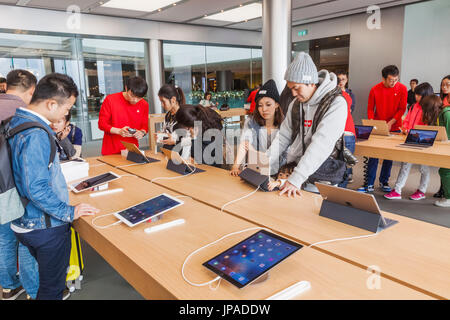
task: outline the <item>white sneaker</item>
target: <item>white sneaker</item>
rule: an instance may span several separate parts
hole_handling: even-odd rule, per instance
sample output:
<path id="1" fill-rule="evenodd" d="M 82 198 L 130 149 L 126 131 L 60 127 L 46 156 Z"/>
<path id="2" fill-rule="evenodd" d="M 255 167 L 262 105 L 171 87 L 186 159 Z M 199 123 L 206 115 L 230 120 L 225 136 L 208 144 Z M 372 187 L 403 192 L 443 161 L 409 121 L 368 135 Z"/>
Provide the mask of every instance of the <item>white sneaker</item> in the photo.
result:
<path id="1" fill-rule="evenodd" d="M 440 200 L 439 200 L 434 203 L 435 206 L 442 207 L 450 207 L 450 199 L 446 199 L 444 198 Z"/>

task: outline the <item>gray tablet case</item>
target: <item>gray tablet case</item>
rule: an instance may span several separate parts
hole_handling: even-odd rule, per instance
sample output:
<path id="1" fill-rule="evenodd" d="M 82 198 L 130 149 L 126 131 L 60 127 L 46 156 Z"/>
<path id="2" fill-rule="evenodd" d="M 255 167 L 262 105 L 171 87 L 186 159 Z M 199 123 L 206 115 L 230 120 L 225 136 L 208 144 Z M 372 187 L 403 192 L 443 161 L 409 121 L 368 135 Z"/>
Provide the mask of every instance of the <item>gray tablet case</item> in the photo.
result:
<path id="1" fill-rule="evenodd" d="M 191 171 L 193 171 L 189 166 L 184 163 L 180 164 L 176 164 L 171 160 L 169 158 L 166 169 L 173 171 L 182 175 L 193 174 L 201 173 L 206 171 L 201 169 L 194 167 L 194 172 Z"/>
<path id="2" fill-rule="evenodd" d="M 258 172 L 248 168 L 245 168 L 239 175 L 240 178 L 254 186 L 257 187 L 259 186 L 261 190 L 265 191 L 269 191 L 268 188 L 269 177 L 264 175 L 262 175 Z"/>
<path id="3" fill-rule="evenodd" d="M 346 206 L 326 200 L 323 200 L 320 212 L 320 216 L 326 217 L 334 220 L 340 222 L 347 224 L 373 232 L 381 231 L 399 222 L 398 221 L 390 219 L 385 218 L 386 224 L 383 221 L 381 215 L 356 208 L 353 207 L 350 203 Z"/>
<path id="4" fill-rule="evenodd" d="M 155 159 L 147 157 L 141 154 L 139 154 L 132 152 L 129 151 L 126 159 L 133 162 L 138 163 L 143 163 L 141 164 L 148 163 L 159 162 L 160 160 Z"/>

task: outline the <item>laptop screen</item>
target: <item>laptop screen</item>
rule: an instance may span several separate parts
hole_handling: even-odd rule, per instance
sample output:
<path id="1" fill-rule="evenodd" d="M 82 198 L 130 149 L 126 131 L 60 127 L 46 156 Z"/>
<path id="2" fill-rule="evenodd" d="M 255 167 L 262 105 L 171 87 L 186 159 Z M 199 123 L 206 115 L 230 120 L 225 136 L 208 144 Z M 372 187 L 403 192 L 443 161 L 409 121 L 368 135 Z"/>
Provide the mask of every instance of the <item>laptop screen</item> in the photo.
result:
<path id="1" fill-rule="evenodd" d="M 364 126 L 356 125 L 355 128 L 356 135 L 357 139 L 363 139 L 365 140 L 369 139 L 370 136 L 373 129 L 373 126 Z"/>
<path id="2" fill-rule="evenodd" d="M 433 145 L 437 135 L 438 131 L 432 130 L 423 130 L 411 129 L 405 142 L 405 143 L 412 144 L 431 146 Z"/>

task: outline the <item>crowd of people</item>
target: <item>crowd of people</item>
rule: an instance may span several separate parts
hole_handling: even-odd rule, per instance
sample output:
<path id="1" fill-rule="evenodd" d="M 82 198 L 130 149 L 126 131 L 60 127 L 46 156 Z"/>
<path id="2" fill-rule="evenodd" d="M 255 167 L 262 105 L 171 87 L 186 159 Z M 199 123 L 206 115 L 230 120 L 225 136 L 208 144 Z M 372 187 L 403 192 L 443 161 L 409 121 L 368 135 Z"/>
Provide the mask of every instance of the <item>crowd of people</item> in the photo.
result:
<path id="1" fill-rule="evenodd" d="M 19 201 L 25 199 L 23 216 L 0 226 L 0 284 L 3 289 L 3 299 L 15 299 L 26 290 L 28 299 L 66 299 L 69 295 L 65 282 L 70 252 L 70 223 L 85 215 L 95 215 L 99 210 L 87 204 L 69 205 L 69 197 L 66 183 L 60 167 L 61 162 L 82 157 L 83 132 L 71 121 L 70 111 L 78 96 L 78 88 L 69 76 L 56 73 L 47 75 L 38 81 L 33 74 L 25 70 L 12 70 L 0 84 L 0 118 L 11 156 L 12 172 Z M 355 127 L 352 114 L 356 106 L 355 94 L 348 87 L 348 73 L 344 71 L 330 72 L 326 70 L 319 71 L 309 55 L 301 51 L 285 72 L 286 86 L 280 95 L 274 80 L 269 80 L 252 91 L 249 97 L 251 108 L 242 130 L 236 156 L 233 160 L 230 174 L 237 177 L 249 161 L 249 150 L 263 154 L 269 159 L 271 179 L 268 190 L 279 189 L 280 195 L 298 196 L 302 189 L 316 192 L 314 183 L 318 181 L 346 188 L 353 177 L 352 167 L 355 163 Z M 187 105 L 183 90 L 175 85 L 165 84 L 159 89 L 158 96 L 166 113 L 161 132 L 155 135 L 164 137 L 160 140 L 162 148 L 178 151 L 184 159 L 223 168 L 225 150 L 228 142 L 224 133 L 222 119 L 216 110 L 218 104 L 212 100 L 208 91 L 199 105 Z M 444 126 L 450 139 L 450 75 L 441 80 L 440 96 L 435 95 L 431 84 L 412 79 L 410 92 L 399 80 L 399 69 L 391 64 L 382 69 L 380 82 L 371 89 L 367 103 L 367 118 L 386 121 L 390 131 L 407 134 L 416 125 Z M 124 91 L 106 96 L 100 110 L 98 126 L 104 133 L 101 155 L 119 154 L 125 149 L 122 140 L 139 146 L 139 141 L 148 134 L 149 104 L 145 99 L 148 89 L 146 81 L 138 76 L 127 79 Z M 400 199 L 412 164 L 403 162 L 393 190 L 389 184 L 392 162 L 384 159 L 379 178 L 380 185 L 387 199 Z M 441 190 L 435 195 L 443 198 L 436 205 L 450 208 L 450 169 L 441 168 L 439 172 L 441 179 Z M 413 200 L 424 200 L 430 178 L 430 168 L 422 165 L 419 169 L 421 174 L 420 184 L 416 192 L 409 197 Z M 372 158 L 368 161 L 366 183 L 358 191 L 373 192 L 379 160 Z M 35 126 L 8 136 L 9 132 L 31 122 Z M 57 151 L 53 159 L 53 147 Z"/>

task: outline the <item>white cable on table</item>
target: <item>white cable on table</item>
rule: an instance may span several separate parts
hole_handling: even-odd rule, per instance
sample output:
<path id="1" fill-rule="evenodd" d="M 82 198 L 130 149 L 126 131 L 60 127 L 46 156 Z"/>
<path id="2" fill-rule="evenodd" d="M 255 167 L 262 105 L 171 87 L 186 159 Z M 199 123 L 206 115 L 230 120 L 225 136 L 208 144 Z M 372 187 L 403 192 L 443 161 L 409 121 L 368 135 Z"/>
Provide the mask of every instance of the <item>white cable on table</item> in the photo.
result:
<path id="1" fill-rule="evenodd" d="M 322 244 L 334 242 L 341 241 L 357 239 L 366 238 L 372 237 L 378 235 L 378 230 L 376 233 L 368 235 L 352 237 L 335 239 L 322 241 L 318 242 L 312 244 L 307 247 L 308 248 Z"/>
<path id="2" fill-rule="evenodd" d="M 198 252 L 206 248 L 219 242 L 228 237 L 245 232 L 253 230 L 265 230 L 271 232 L 273 232 L 271 230 L 261 227 L 254 227 L 250 228 L 235 232 L 228 234 L 224 236 L 219 239 L 212 242 L 198 249 L 197 249 L 187 256 L 182 266 L 182 276 L 184 280 L 188 283 L 193 286 L 199 287 L 209 285 L 215 282 L 216 281 L 221 279 L 221 277 L 219 276 L 210 281 L 209 281 L 205 283 L 194 283 L 187 279 L 185 275 L 184 270 L 186 264 L 191 257 Z M 213 290 L 217 290 L 218 286 L 214 289 L 210 288 Z"/>
<path id="3" fill-rule="evenodd" d="M 123 222 L 120 220 L 114 223 L 104 226 L 99 226 L 95 224 L 95 221 L 101 218 L 115 214 L 113 213 L 109 213 L 111 214 L 106 214 L 101 216 L 95 217 L 97 218 L 92 219 L 91 224 L 95 227 L 99 229 L 106 229 L 119 224 Z"/>
<path id="4" fill-rule="evenodd" d="M 252 191 L 251 193 L 244 196 L 238 199 L 234 200 L 231 201 L 225 204 L 221 207 L 221 212 L 223 212 L 224 208 L 230 204 L 234 203 L 249 197 L 256 193 L 260 188 L 260 186 L 258 186 L 256 190 Z"/>

